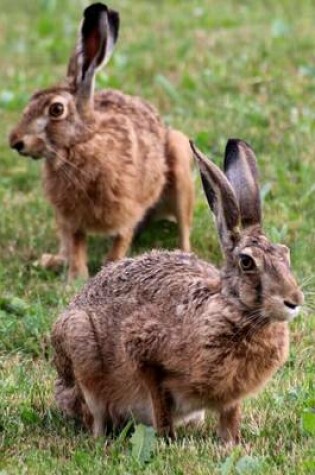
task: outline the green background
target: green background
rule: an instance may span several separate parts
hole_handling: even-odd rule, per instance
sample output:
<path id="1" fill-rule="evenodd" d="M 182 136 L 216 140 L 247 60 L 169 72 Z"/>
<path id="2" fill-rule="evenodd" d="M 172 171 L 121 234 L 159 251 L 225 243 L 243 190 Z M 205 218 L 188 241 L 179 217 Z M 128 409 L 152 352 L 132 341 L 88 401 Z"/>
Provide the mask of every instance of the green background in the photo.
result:
<path id="1" fill-rule="evenodd" d="M 259 396 L 246 401 L 242 433 L 244 442 L 236 449 L 221 447 L 214 435 L 214 420 L 212 415 L 202 429 L 181 430 L 177 442 L 167 447 L 163 441 L 153 442 L 150 461 L 144 465 L 139 457 L 132 455 L 130 438 L 123 435 L 104 450 L 103 441 L 96 441 L 60 416 L 52 401 L 54 373 L 50 363 L 49 334 L 52 322 L 82 283 L 66 286 L 66 273 L 56 275 L 40 269 L 36 262 L 43 252 L 54 252 L 57 248 L 53 211 L 43 196 L 40 175 L 41 163 L 20 157 L 8 149 L 7 136 L 32 92 L 62 79 L 69 54 L 75 40 L 82 9 L 89 3 L 82 1 L 40 0 L 0 0 L 0 207 L 0 428 L 0 474 L 94 473 L 221 474 L 255 473 L 294 474 L 314 473 L 314 384 L 315 362 L 314 346 L 315 238 L 315 4 L 312 0 L 243 1 L 229 0 L 169 1 L 117 0 L 110 4 L 121 12 L 121 35 L 114 54 L 107 68 L 98 74 L 97 87 L 112 87 L 148 99 L 158 108 L 167 123 L 185 132 L 217 163 L 221 163 L 225 144 L 229 137 L 243 138 L 253 146 L 259 160 L 266 232 L 272 240 L 290 245 L 292 255 L 292 266 L 305 291 L 306 304 L 302 313 L 291 326 L 291 348 L 289 361 Z M 193 249 L 199 256 L 217 263 L 221 260 L 216 233 L 195 172 L 197 193 L 192 240 Z M 167 223 L 152 225 L 134 244 L 130 253 L 136 254 L 154 247 L 175 247 L 177 240 L 176 226 Z M 98 236 L 89 240 L 89 262 L 91 273 L 98 271 L 109 242 Z"/>

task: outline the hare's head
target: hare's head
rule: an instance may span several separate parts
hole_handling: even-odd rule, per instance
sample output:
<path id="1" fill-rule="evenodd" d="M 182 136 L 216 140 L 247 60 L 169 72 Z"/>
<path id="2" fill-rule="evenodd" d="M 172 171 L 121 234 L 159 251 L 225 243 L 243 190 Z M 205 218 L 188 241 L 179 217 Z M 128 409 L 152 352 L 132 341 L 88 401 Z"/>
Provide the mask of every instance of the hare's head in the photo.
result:
<path id="1" fill-rule="evenodd" d="M 222 270 L 222 287 L 225 294 L 238 299 L 242 306 L 253 315 L 261 316 L 266 319 L 276 321 L 290 321 L 297 315 L 304 299 L 303 295 L 291 271 L 289 250 L 286 246 L 279 244 L 273 244 L 267 239 L 262 230 L 262 218 L 256 158 L 250 146 L 241 140 L 232 139 L 227 142 L 224 165 L 224 174 L 218 167 L 208 160 L 192 145 L 200 169 L 203 187 L 210 207 L 214 214 L 226 262 Z"/>
<path id="2" fill-rule="evenodd" d="M 69 61 L 66 81 L 61 85 L 36 92 L 31 98 L 23 113 L 21 120 L 11 132 L 9 139 L 11 147 L 23 155 L 35 158 L 53 158 L 63 149 L 68 149 L 75 144 L 86 141 L 91 135 L 95 119 L 94 110 L 94 80 L 96 71 L 109 60 L 118 36 L 119 26 L 119 17 L 118 13 L 109 9 L 101 3 L 97 3 L 90 6 L 85 10 L 78 41 L 74 52 Z"/>

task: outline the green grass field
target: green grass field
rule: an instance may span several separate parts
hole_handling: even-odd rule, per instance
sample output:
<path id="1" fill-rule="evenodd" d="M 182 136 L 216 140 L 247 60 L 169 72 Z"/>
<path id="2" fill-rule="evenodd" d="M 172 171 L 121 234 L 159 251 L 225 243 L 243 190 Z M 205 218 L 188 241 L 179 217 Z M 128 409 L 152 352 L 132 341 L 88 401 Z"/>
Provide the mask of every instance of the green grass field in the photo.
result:
<path id="1" fill-rule="evenodd" d="M 0 50 L 1 64 L 0 89 L 0 474 L 185 474 L 315 474 L 314 434 L 315 378 L 315 146 L 315 6 L 312 0 L 251 1 L 247 0 L 113 0 L 111 5 L 121 12 L 121 36 L 114 55 L 107 69 L 98 75 L 98 87 L 111 87 L 142 96 L 158 107 L 166 122 L 182 130 L 197 141 L 199 147 L 220 164 L 226 141 L 230 137 L 239 137 L 248 141 L 256 152 L 260 166 L 265 226 L 269 238 L 291 246 L 293 267 L 305 291 L 307 306 L 291 327 L 291 348 L 289 361 L 259 396 L 245 401 L 242 430 L 243 444 L 233 449 L 220 446 L 214 435 L 214 420 L 211 415 L 205 427 L 197 430 L 182 430 L 176 443 L 169 445 L 160 440 L 149 443 L 150 460 L 145 464 L 128 435 L 123 434 L 104 449 L 104 441 L 96 441 L 61 416 L 54 405 L 53 392 L 54 371 L 50 363 L 49 333 L 53 320 L 81 285 L 66 286 L 66 274 L 58 275 L 40 269 L 35 263 L 42 253 L 57 250 L 53 211 L 43 197 L 40 175 L 41 164 L 19 156 L 8 149 L 7 136 L 32 92 L 62 78 L 69 53 L 75 40 L 82 9 L 88 2 L 81 0 L 0 0 Z M 193 250 L 200 256 L 218 263 L 220 259 L 218 241 L 196 174 L 197 198 L 192 237 Z M 162 223 L 149 228 L 135 243 L 131 252 L 136 254 L 154 247 L 175 247 L 177 238 L 175 226 Z M 91 274 L 99 269 L 106 246 L 103 237 L 91 237 L 89 257 Z"/>

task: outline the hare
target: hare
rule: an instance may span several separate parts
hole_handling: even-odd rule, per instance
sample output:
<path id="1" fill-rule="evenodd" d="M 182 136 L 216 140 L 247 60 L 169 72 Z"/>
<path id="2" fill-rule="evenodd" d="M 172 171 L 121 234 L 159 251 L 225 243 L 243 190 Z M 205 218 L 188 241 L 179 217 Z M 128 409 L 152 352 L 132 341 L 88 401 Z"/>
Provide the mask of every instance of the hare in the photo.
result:
<path id="1" fill-rule="evenodd" d="M 92 430 L 95 436 L 102 434 L 110 427 L 118 427 L 130 417 L 147 424 L 152 424 L 159 434 L 174 438 L 174 427 L 190 419 L 201 420 L 205 409 L 212 409 L 219 414 L 218 434 L 223 441 L 233 443 L 238 441 L 242 398 L 259 390 L 286 361 L 289 347 L 288 324 L 298 313 L 304 297 L 291 271 L 288 248 L 279 244 L 272 244 L 263 233 L 256 160 L 254 153 L 248 144 L 238 139 L 231 139 L 227 142 L 223 172 L 194 148 L 206 197 L 215 217 L 225 262 L 220 270 L 192 254 L 175 251 L 153 251 L 133 259 L 126 259 L 103 268 L 74 299 L 67 310 L 59 317 L 52 330 L 52 343 L 54 350 L 54 361 L 58 374 L 56 385 L 56 402 L 65 414 L 81 418 Z"/>
<path id="2" fill-rule="evenodd" d="M 9 138 L 10 146 L 21 154 L 35 159 L 44 157 L 43 183 L 45 192 L 55 211 L 60 238 L 60 248 L 57 255 L 44 254 L 40 262 L 46 267 L 57 267 L 65 263 L 69 263 L 69 278 L 87 277 L 86 233 L 93 231 L 114 237 L 113 245 L 107 257 L 109 261 L 124 257 L 129 247 L 136 229 L 151 210 L 163 206 L 164 213 L 174 216 L 179 226 L 181 249 L 190 251 L 190 241 L 189 237 L 193 211 L 194 189 L 191 170 L 192 155 L 188 139 L 180 132 L 166 127 L 153 107 L 142 99 L 124 94 L 115 90 L 100 91 L 94 94 L 94 80 L 97 69 L 108 62 L 118 37 L 119 25 L 119 14 L 98 2 L 85 10 L 77 46 L 69 62 L 67 76 L 64 83 L 35 93 L 26 108 L 19 123 L 12 131 Z"/>

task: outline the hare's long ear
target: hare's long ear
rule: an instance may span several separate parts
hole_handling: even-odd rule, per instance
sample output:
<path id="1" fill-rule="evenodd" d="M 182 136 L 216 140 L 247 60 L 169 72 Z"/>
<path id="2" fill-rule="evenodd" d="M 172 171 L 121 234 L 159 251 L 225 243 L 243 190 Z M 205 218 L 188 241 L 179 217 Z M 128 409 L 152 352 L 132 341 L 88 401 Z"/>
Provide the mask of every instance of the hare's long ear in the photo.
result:
<path id="1" fill-rule="evenodd" d="M 74 88 L 76 93 L 78 103 L 83 109 L 88 106 L 92 107 L 92 103 L 94 88 L 94 79 L 96 70 L 108 62 L 113 50 L 118 37 L 119 27 L 119 14 L 116 12 L 107 8 L 107 6 L 101 3 L 96 3 L 91 5 L 84 10 L 83 19 L 81 27 L 79 39 L 74 53 L 70 59 L 67 73 L 68 79 Z"/>
<path id="2" fill-rule="evenodd" d="M 215 216 L 217 228 L 219 233 L 221 244 L 226 257 L 228 257 L 240 238 L 239 224 L 240 214 L 236 198 L 232 187 L 222 171 L 212 162 L 209 160 L 190 142 L 193 151 L 197 161 L 201 176 L 203 188 L 209 205 Z"/>
<path id="3" fill-rule="evenodd" d="M 261 205 L 260 195 L 258 181 L 258 169 L 255 155 L 251 147 L 245 142 L 238 139 L 231 139 L 227 142 L 225 154 L 224 167 L 225 173 L 234 190 L 239 206 L 242 226 L 245 228 L 254 225 L 260 225 L 262 220 Z"/>

